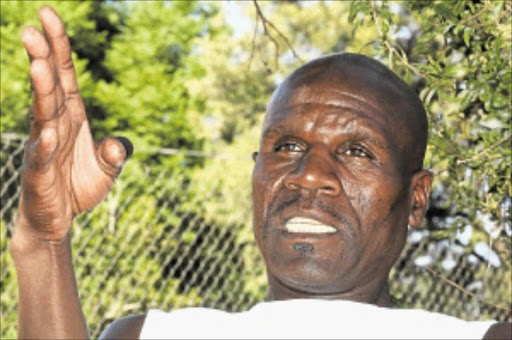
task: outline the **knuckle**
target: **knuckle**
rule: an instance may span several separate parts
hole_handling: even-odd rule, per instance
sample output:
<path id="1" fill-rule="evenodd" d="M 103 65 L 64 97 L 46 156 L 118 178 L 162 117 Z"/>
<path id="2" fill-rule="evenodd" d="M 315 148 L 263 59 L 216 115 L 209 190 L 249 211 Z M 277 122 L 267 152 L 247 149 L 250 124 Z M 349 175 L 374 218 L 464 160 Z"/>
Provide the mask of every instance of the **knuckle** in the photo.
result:
<path id="1" fill-rule="evenodd" d="M 66 71 L 75 69 L 74 68 L 74 65 L 72 60 L 71 57 L 70 58 L 64 61 L 60 66 L 61 69 Z"/>
<path id="2" fill-rule="evenodd" d="M 66 100 L 75 100 L 80 98 L 80 93 L 78 89 L 74 89 L 76 90 L 71 90 L 66 92 Z"/>
<path id="3" fill-rule="evenodd" d="M 53 150 L 57 144 L 58 140 L 58 136 L 56 131 L 52 128 L 45 128 L 41 131 L 40 135 L 39 140 L 41 148 L 46 151 L 53 151 Z"/>

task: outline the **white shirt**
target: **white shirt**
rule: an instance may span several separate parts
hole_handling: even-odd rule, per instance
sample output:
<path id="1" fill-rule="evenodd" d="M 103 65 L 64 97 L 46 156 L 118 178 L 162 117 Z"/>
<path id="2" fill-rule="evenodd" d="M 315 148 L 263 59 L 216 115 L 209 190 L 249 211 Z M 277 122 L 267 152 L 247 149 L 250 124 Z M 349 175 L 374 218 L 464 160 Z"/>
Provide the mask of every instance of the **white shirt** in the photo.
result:
<path id="1" fill-rule="evenodd" d="M 383 308 L 368 304 L 342 300 L 325 300 L 302 299 L 259 303 L 246 312 L 233 313 L 207 308 L 187 308 L 170 312 L 165 312 L 158 310 L 150 310 L 141 331 L 140 339 L 198 339 L 202 338 L 213 339 L 482 339 L 487 330 L 496 321 L 482 321 L 470 322 L 442 314 L 429 312 L 423 310 Z"/>

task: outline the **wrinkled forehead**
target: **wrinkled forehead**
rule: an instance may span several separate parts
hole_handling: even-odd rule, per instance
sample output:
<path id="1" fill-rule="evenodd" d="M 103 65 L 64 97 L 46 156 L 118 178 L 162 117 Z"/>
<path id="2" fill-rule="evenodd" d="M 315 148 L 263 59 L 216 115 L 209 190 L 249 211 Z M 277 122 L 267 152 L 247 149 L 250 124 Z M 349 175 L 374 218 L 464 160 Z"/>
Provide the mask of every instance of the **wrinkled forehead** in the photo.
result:
<path id="1" fill-rule="evenodd" d="M 379 72 L 374 69 L 357 65 L 329 63 L 325 62 L 305 66 L 292 73 L 275 92 L 267 110 L 267 114 L 271 115 L 288 107 L 304 104 L 316 103 L 326 105 L 356 105 L 376 114 L 388 116 L 392 119 L 397 120 L 402 118 L 403 112 L 411 110 L 411 97 L 395 84 L 396 79 L 387 74 Z"/>
<path id="2" fill-rule="evenodd" d="M 274 97 L 266 117 L 261 136 L 261 144 L 269 136 L 273 136 L 277 130 L 281 134 L 307 134 L 330 135 L 334 138 L 350 132 L 353 136 L 364 136 L 385 146 L 386 149 L 400 150 L 402 142 L 396 137 L 405 135 L 399 131 L 400 123 L 396 124 L 392 118 L 393 115 L 386 113 L 386 109 L 370 98 L 349 88 L 316 82 L 318 83 L 306 84 L 292 88 L 288 87 L 284 89 L 287 93 L 281 93 Z"/>

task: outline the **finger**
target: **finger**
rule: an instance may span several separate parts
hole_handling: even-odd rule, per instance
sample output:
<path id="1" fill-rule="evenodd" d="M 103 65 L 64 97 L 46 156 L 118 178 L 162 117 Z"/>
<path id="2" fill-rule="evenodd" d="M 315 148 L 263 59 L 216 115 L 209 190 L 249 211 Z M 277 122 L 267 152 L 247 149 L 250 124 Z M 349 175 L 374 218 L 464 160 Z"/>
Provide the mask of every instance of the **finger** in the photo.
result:
<path id="1" fill-rule="evenodd" d="M 125 157 L 125 161 L 129 159 L 133 154 L 134 149 L 133 145 L 128 138 L 120 136 L 118 137 L 113 137 L 115 138 L 122 144 L 124 148 L 126 153 Z"/>
<path id="2" fill-rule="evenodd" d="M 42 7 L 39 12 L 39 17 L 41 21 L 43 29 L 47 37 L 52 54 L 57 72 L 65 94 L 68 97 L 73 97 L 78 95 L 78 85 L 74 66 L 72 60 L 70 43 L 66 33 L 64 24 L 56 12 L 50 7 Z"/>
<path id="3" fill-rule="evenodd" d="M 33 121 L 43 121 L 50 120 L 54 115 L 57 109 L 56 92 L 57 83 L 50 64 L 47 59 L 35 59 L 31 64 L 30 72 L 34 94 L 33 108 Z"/>
<path id="4" fill-rule="evenodd" d="M 63 108 L 64 101 L 63 96 L 63 92 L 55 78 L 56 74 L 51 58 L 50 48 L 47 39 L 39 30 L 34 27 L 26 27 L 22 32 L 21 39 L 31 60 L 31 85 L 34 97 L 31 113 L 31 126 L 30 141 L 34 141 L 39 136 L 39 126 L 35 123 L 53 118 L 58 112 L 58 108 Z"/>
<path id="5" fill-rule="evenodd" d="M 54 161 L 58 143 L 57 130 L 53 127 L 47 127 L 42 129 L 38 139 L 36 141 L 27 143 L 25 150 L 25 155 L 23 169 L 21 176 L 22 185 L 21 188 L 26 198 L 33 197 L 33 194 L 39 195 L 43 194 L 48 197 L 48 189 L 54 187 L 56 178 L 56 165 Z"/>
<path id="6" fill-rule="evenodd" d="M 50 56 L 50 47 L 47 40 L 44 36 L 37 28 L 30 26 L 24 28 L 21 34 L 21 40 L 24 46 L 31 61 L 38 58 L 45 59 Z"/>
<path id="7" fill-rule="evenodd" d="M 100 164 L 105 172 L 111 175 L 117 175 L 120 169 L 127 160 L 132 155 L 133 151 L 133 145 L 127 138 L 121 137 L 113 138 L 115 137 L 107 137 L 98 145 L 97 150 L 97 156 Z"/>
<path id="8" fill-rule="evenodd" d="M 56 78 L 51 66 L 47 59 L 35 59 L 31 65 L 31 76 L 34 93 L 33 110 L 33 118 L 35 122 L 42 121 L 46 121 L 56 117 L 59 106 L 59 96 L 62 97 L 62 89 L 58 86 Z"/>
<path id="9" fill-rule="evenodd" d="M 47 126 L 42 128 L 37 139 L 33 142 L 29 142 L 27 146 L 26 155 L 26 164 L 28 168 L 33 169 L 42 170 L 47 169 L 52 160 L 54 155 L 57 148 L 58 142 L 57 129 L 53 126 Z"/>

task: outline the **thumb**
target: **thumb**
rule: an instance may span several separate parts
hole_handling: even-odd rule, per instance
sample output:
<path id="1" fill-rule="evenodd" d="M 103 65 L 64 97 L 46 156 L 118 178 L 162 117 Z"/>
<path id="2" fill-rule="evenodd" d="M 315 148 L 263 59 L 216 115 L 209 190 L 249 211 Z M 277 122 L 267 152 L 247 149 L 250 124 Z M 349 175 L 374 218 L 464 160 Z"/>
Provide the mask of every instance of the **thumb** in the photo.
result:
<path id="1" fill-rule="evenodd" d="M 97 149 L 97 155 L 101 163 L 108 168 L 112 170 L 117 174 L 121 168 L 126 161 L 132 156 L 133 152 L 133 145 L 127 138 L 123 137 L 108 137 L 102 140 Z"/>

